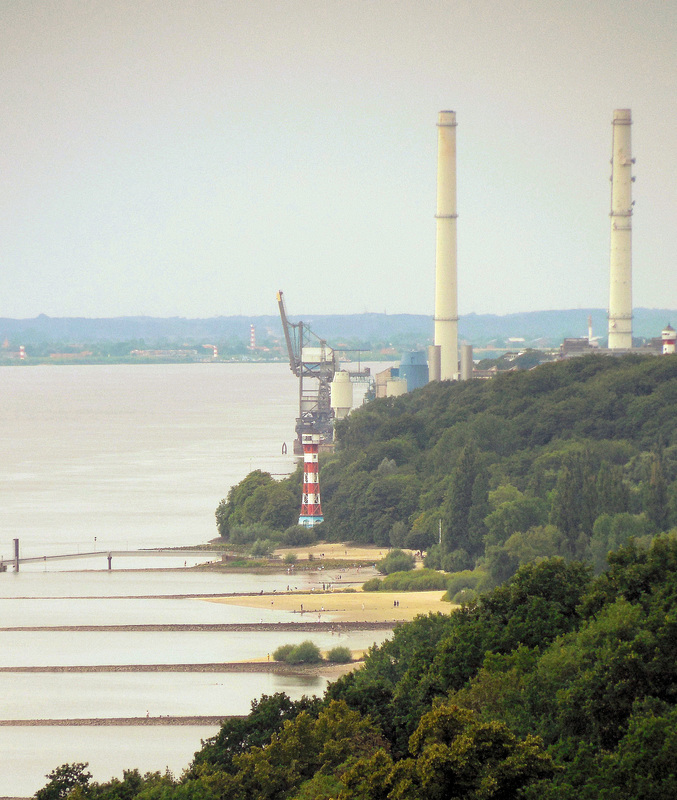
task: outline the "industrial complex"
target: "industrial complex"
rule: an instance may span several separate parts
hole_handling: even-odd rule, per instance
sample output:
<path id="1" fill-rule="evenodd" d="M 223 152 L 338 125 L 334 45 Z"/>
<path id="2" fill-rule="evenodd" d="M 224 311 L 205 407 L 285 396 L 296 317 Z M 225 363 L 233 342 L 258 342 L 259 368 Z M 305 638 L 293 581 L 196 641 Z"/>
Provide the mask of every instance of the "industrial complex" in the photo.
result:
<path id="1" fill-rule="evenodd" d="M 403 354 L 399 366 L 385 370 L 374 377 L 372 395 L 376 397 L 396 396 L 436 380 L 464 380 L 492 375 L 476 374 L 471 344 L 461 344 L 459 362 L 457 275 L 456 118 L 455 111 L 439 111 L 437 123 L 438 136 L 434 340 L 427 353 L 416 351 Z M 338 354 L 301 322 L 291 323 L 287 317 L 282 291 L 277 297 L 292 372 L 299 378 L 299 413 L 296 425 L 295 453 L 303 453 L 304 465 L 302 509 L 298 524 L 312 526 L 322 521 L 318 468 L 318 451 L 332 446 L 334 420 L 343 418 L 353 405 L 353 382 L 372 380 L 368 370 L 344 371 L 339 368 Z M 589 319 L 587 338 L 564 339 L 558 357 L 571 357 L 593 352 L 615 355 L 634 351 L 658 354 L 675 354 L 677 335 L 671 325 L 666 326 L 660 336 L 641 348 L 633 348 L 632 325 L 632 191 L 634 159 L 631 150 L 631 110 L 616 109 L 612 120 L 610 265 L 607 348 L 600 348 Z"/>

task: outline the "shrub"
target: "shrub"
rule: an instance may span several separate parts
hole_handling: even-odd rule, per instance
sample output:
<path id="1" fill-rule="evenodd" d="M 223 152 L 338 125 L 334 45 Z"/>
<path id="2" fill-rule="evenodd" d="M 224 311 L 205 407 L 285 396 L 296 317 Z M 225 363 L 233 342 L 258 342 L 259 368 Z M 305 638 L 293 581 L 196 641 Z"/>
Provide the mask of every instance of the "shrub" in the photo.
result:
<path id="1" fill-rule="evenodd" d="M 327 656 L 327 661 L 343 664 L 352 662 L 352 654 L 350 649 L 345 646 L 337 646 L 328 651 Z"/>
<path id="2" fill-rule="evenodd" d="M 273 652 L 273 657 L 275 661 L 287 661 L 289 655 L 295 646 L 291 644 L 285 644 L 280 646 Z"/>
<path id="3" fill-rule="evenodd" d="M 319 648 L 310 640 L 306 640 L 298 645 L 286 644 L 279 647 L 274 651 L 273 656 L 276 661 L 283 661 L 290 664 L 313 663 L 319 663 L 322 659 Z"/>
<path id="4" fill-rule="evenodd" d="M 382 582 L 380 589 L 383 591 L 425 591 L 442 590 L 446 589 L 448 576 L 433 570 L 422 569 L 420 570 L 394 573 L 386 577 Z"/>
<path id="5" fill-rule="evenodd" d="M 388 553 L 386 557 L 381 560 L 376 564 L 379 571 L 387 575 L 396 572 L 408 571 L 413 569 L 415 565 L 415 561 L 414 556 L 399 549 L 393 549 Z"/>
<path id="6" fill-rule="evenodd" d="M 473 560 L 467 551 L 463 549 L 458 549 L 442 556 L 441 565 L 444 570 L 448 572 L 464 571 L 473 568 Z"/>
<path id="7" fill-rule="evenodd" d="M 286 659 L 287 663 L 295 664 L 306 663 L 319 663 L 322 659 L 321 653 L 318 647 L 311 640 L 307 640 L 292 649 Z"/>
<path id="8" fill-rule="evenodd" d="M 436 544 L 428 549 L 424 558 L 424 567 L 431 569 L 441 569 L 442 563 L 442 551 L 440 545 Z"/>
<path id="9" fill-rule="evenodd" d="M 284 559 L 284 563 L 289 564 L 295 564 L 298 560 L 298 556 L 295 552 L 290 552 L 285 555 Z"/>
<path id="10" fill-rule="evenodd" d="M 377 591 L 423 591 L 444 590 L 447 586 L 448 575 L 424 568 L 420 570 L 394 573 L 383 579 L 373 578 L 364 583 L 362 588 L 364 592 Z"/>
<path id="11" fill-rule="evenodd" d="M 265 556 L 269 556 L 275 548 L 275 543 L 269 539 L 257 539 L 252 546 L 250 551 L 251 555 L 259 557 Z"/>
<path id="12" fill-rule="evenodd" d="M 313 528 L 297 525 L 292 525 L 284 531 L 283 541 L 287 547 L 302 547 L 310 545 L 317 541 L 317 535 Z"/>
<path id="13" fill-rule="evenodd" d="M 464 589 L 471 589 L 480 592 L 488 586 L 489 581 L 489 577 L 485 570 L 478 569 L 473 570 L 465 570 L 453 573 L 448 576 L 447 587 L 449 598 L 453 597 L 459 592 Z"/>
<path id="14" fill-rule="evenodd" d="M 477 598 L 478 594 L 475 590 L 466 587 L 457 592 L 450 601 L 456 604 L 461 605 L 467 604 L 476 600 Z M 450 594 L 449 591 L 443 599 L 447 600 Z"/>
<path id="15" fill-rule="evenodd" d="M 229 541 L 234 544 L 249 544 L 259 540 L 272 539 L 273 532 L 269 527 L 258 523 L 250 525 L 234 525 L 230 530 Z"/>

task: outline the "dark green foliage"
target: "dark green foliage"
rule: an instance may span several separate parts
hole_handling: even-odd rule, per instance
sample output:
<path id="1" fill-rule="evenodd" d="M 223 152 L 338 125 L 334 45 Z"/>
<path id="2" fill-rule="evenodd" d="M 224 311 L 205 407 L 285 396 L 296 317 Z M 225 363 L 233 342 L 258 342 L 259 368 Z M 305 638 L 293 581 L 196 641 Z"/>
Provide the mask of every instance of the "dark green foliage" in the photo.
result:
<path id="1" fill-rule="evenodd" d="M 316 717 L 302 711 L 293 721 L 286 722 L 282 728 L 270 738 L 265 747 L 254 747 L 233 759 L 237 772 L 216 776 L 220 796 L 229 800 L 275 800 L 290 797 L 307 781 L 314 779 L 317 774 L 332 774 L 351 757 L 368 757 L 385 744 L 371 721 L 339 702 L 328 702 Z"/>
<path id="2" fill-rule="evenodd" d="M 652 528 L 645 515 L 634 515 L 627 513 L 618 513 L 614 514 L 604 513 L 597 518 L 593 527 L 593 534 L 589 543 L 589 559 L 597 572 L 602 572 L 607 566 L 607 554 L 611 551 L 615 551 L 624 546 L 632 539 L 641 539 L 650 535 Z"/>
<path id="3" fill-rule="evenodd" d="M 363 591 L 386 591 L 390 592 L 399 591 L 423 591 L 444 590 L 447 586 L 447 576 L 443 573 L 427 569 L 420 569 L 401 572 L 392 573 L 383 579 L 373 578 L 363 584 Z"/>
<path id="4" fill-rule="evenodd" d="M 597 510 L 599 514 L 615 514 L 627 512 L 629 508 L 629 494 L 627 485 L 623 478 L 623 471 L 621 466 L 603 461 L 598 472 L 596 487 L 597 491 Z"/>
<path id="5" fill-rule="evenodd" d="M 640 705 L 629 719 L 627 732 L 614 751 L 603 754 L 598 761 L 598 772 L 592 774 L 582 790 L 591 796 L 603 798 L 621 797 L 625 800 L 671 800 L 677 796 L 677 776 L 674 759 L 677 746 L 677 709 L 661 703 L 649 702 Z"/>
<path id="6" fill-rule="evenodd" d="M 350 663 L 352 660 L 352 654 L 350 648 L 342 646 L 336 646 L 328 651 L 326 658 L 327 661 L 335 663 Z"/>
<path id="7" fill-rule="evenodd" d="M 548 510 L 546 502 L 540 498 L 522 496 L 517 499 L 504 502 L 495 510 L 487 515 L 485 520 L 486 528 L 485 543 L 493 547 L 503 545 L 515 532 L 523 532 L 534 526 L 543 525 L 547 522 Z"/>
<path id="8" fill-rule="evenodd" d="M 298 520 L 300 491 L 297 477 L 283 481 L 275 481 L 269 473 L 255 470 L 229 491 L 227 499 L 221 501 L 216 511 L 217 528 L 221 537 L 228 540 L 233 526 L 246 526 L 258 523 L 277 530 L 284 530 Z"/>
<path id="9" fill-rule="evenodd" d="M 288 547 L 299 547 L 311 545 L 317 541 L 317 535 L 314 528 L 297 525 L 293 525 L 286 529 L 284 533 L 283 544 Z"/>
<path id="10" fill-rule="evenodd" d="M 82 789 L 88 786 L 92 776 L 87 770 L 88 763 L 75 763 L 61 765 L 47 775 L 48 783 L 35 794 L 36 800 L 61 800 L 77 787 Z"/>
<path id="11" fill-rule="evenodd" d="M 472 712 L 449 705 L 443 705 L 424 715 L 409 742 L 410 757 L 396 763 L 383 751 L 379 751 L 369 758 L 360 759 L 342 778 L 347 790 L 341 795 L 343 800 L 389 800 L 393 798 L 405 798 L 409 800 L 487 800 L 514 797 L 519 790 L 540 779 L 551 777 L 557 771 L 552 758 L 543 751 L 541 742 L 531 735 L 521 742 L 504 724 L 481 722 Z"/>
<path id="12" fill-rule="evenodd" d="M 406 553 L 400 549 L 395 548 L 389 552 L 386 556 L 377 563 L 377 569 L 382 573 L 388 575 L 392 573 L 411 570 L 415 567 L 415 560 L 412 554 Z"/>
<path id="13" fill-rule="evenodd" d="M 585 549 L 591 535 L 597 508 L 597 490 L 591 454 L 587 452 L 570 456 L 559 474 L 552 501 L 550 520 L 562 534 L 565 553 L 572 558 L 583 558 Z"/>
<path id="14" fill-rule="evenodd" d="M 668 519 L 668 504 L 667 485 L 662 457 L 658 454 L 654 454 L 651 464 L 649 477 L 645 487 L 646 495 L 645 504 L 647 516 L 657 531 L 665 531 Z"/>
<path id="15" fill-rule="evenodd" d="M 321 702 L 316 698 L 305 697 L 298 701 L 292 701 L 285 693 L 277 693 L 270 696 L 262 695 L 260 699 L 252 701 L 250 714 L 242 719 L 234 718 L 225 722 L 217 735 L 205 741 L 201 749 L 195 755 L 190 774 L 194 776 L 199 767 L 207 766 L 227 771 L 233 770 L 233 759 L 251 748 L 265 745 L 270 739 L 272 735 L 281 729 L 285 721 L 293 720 L 302 712 L 315 716 L 319 713 Z"/>
<path id="16" fill-rule="evenodd" d="M 274 652 L 273 656 L 276 661 L 283 661 L 290 664 L 315 664 L 323 660 L 319 649 L 311 640 L 307 640 L 297 645 L 286 644 L 277 648 Z"/>

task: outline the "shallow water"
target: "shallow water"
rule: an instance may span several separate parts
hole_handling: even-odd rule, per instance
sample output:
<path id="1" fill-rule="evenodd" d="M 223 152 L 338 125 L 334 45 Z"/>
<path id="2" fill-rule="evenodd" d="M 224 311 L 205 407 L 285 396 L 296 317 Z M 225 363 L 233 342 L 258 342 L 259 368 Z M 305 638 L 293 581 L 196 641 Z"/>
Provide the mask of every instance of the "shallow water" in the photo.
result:
<path id="1" fill-rule="evenodd" d="M 291 451 L 299 388 L 286 363 L 264 365 L 242 364 L 13 367 L 0 370 L 0 558 L 12 559 L 14 537 L 20 540 L 21 556 L 103 551 L 96 559 L 36 563 L 0 574 L 0 627 L 116 624 L 181 624 L 281 621 L 295 618 L 273 607 L 261 610 L 169 596 L 310 589 L 328 575 L 302 571 L 261 576 L 181 570 L 155 571 L 147 567 L 177 566 L 177 559 L 113 558 L 113 571 L 106 571 L 106 550 L 200 545 L 216 535 L 214 510 L 229 488 L 256 467 L 280 476 L 293 470 Z M 259 673 L 0 673 L 0 719 L 247 714 L 252 698 L 283 690 L 293 698 L 325 691 L 326 679 Z M 45 775 L 64 762 L 87 761 L 96 780 L 105 781 L 126 769 L 183 771 L 202 740 L 217 730 L 204 726 L 0 727 L 0 796 L 29 796 L 45 784 Z M 359 650 L 385 638 L 385 632 L 357 632 L 339 637 L 306 634 L 186 632 L 0 632 L 0 666 L 195 663 L 264 658 L 280 644 L 312 638 L 323 650 L 340 643 Z"/>

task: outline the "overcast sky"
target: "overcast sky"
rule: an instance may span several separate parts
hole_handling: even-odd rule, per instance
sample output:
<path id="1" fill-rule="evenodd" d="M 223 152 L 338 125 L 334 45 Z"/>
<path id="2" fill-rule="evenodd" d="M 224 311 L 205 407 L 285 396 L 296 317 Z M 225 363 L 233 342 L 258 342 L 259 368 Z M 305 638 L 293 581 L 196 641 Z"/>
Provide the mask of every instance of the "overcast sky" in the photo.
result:
<path id="1" fill-rule="evenodd" d="M 456 110 L 458 123 L 458 260 L 460 313 L 496 313 L 608 305 L 611 121 L 614 108 L 632 109 L 635 167 L 633 235 L 634 306 L 677 308 L 677 3 L 666 0 L 213 0 L 0 0 L 0 317 L 153 315 L 186 317 L 276 313 L 275 291 L 284 289 L 289 313 L 433 313 L 435 242 L 436 120 L 439 109 Z"/>

